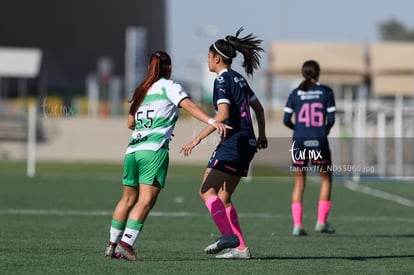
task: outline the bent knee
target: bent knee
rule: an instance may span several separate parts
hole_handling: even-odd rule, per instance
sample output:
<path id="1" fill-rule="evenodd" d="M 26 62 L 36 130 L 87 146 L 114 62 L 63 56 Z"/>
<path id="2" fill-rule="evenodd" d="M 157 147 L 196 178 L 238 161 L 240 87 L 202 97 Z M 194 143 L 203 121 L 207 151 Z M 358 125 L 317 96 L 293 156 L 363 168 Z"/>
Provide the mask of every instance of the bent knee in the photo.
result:
<path id="1" fill-rule="evenodd" d="M 149 212 L 154 206 L 156 202 L 157 201 L 138 201 L 137 205 L 137 209 L 138 208 L 144 211 L 145 212 Z"/>
<path id="2" fill-rule="evenodd" d="M 123 205 L 127 207 L 130 208 L 135 205 L 135 204 L 137 201 L 137 196 L 123 196 L 121 199 L 120 203 L 125 204 Z"/>

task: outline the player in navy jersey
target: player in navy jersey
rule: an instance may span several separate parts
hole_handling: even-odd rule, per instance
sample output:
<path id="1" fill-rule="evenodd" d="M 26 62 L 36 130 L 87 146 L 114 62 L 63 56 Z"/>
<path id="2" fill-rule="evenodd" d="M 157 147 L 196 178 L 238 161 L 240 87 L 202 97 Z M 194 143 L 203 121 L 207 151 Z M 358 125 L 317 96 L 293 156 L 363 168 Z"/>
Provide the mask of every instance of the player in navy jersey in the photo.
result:
<path id="1" fill-rule="evenodd" d="M 237 51 L 241 53 L 244 59 L 243 66 L 248 75 L 252 75 L 254 70 L 260 65 L 260 57 L 259 52 L 264 50 L 260 47 L 261 40 L 258 40 L 251 34 L 239 39 L 239 34 L 244 29 L 240 28 L 234 37 L 230 35 L 213 43 L 209 48 L 208 61 L 209 70 L 217 74 L 214 84 L 213 97 L 213 105 L 216 112 L 214 119 L 219 122 L 223 122 L 232 127 L 232 131 L 228 131 L 226 138 L 222 137 L 221 141 L 212 155 L 208 163 L 200 189 L 199 194 L 203 200 L 222 236 L 215 242 L 204 249 L 205 253 L 214 254 L 226 248 L 232 249 L 215 257 L 222 258 L 244 259 L 251 257 L 250 251 L 244 241 L 236 209 L 231 201 L 231 197 L 241 178 L 247 176 L 250 163 L 258 149 L 263 149 L 267 147 L 267 140 L 265 132 L 265 119 L 262 105 L 242 75 L 230 68 Z M 196 145 L 213 131 L 213 127 L 206 127 L 190 142 L 182 147 L 181 151 L 187 157 Z M 253 127 L 250 107 L 255 111 L 258 127 L 258 137 L 256 138 Z"/>
<path id="2" fill-rule="evenodd" d="M 303 205 L 303 197 L 306 181 L 306 172 L 308 170 L 308 162 L 315 166 L 321 177 L 321 187 L 319 197 L 317 222 L 315 227 L 315 231 L 323 233 L 333 233 L 336 231 L 327 222 L 327 218 L 329 214 L 331 205 L 332 172 L 328 169 L 331 164 L 331 155 L 327 136 L 335 121 L 335 113 L 336 109 L 333 91 L 330 87 L 322 85 L 318 83 L 320 72 L 319 64 L 313 60 L 309 60 L 304 63 L 302 67 L 302 74 L 305 79 L 301 83 L 298 88 L 294 89 L 290 94 L 284 110 L 284 116 L 283 121 L 285 125 L 294 131 L 292 145 L 290 151 L 293 169 L 295 173 L 294 186 L 292 194 L 292 203 L 291 207 L 293 220 L 293 230 L 292 234 L 295 236 L 303 236 L 307 234 L 303 228 L 302 221 Z M 295 114 L 295 124 L 291 120 L 293 113 Z"/>

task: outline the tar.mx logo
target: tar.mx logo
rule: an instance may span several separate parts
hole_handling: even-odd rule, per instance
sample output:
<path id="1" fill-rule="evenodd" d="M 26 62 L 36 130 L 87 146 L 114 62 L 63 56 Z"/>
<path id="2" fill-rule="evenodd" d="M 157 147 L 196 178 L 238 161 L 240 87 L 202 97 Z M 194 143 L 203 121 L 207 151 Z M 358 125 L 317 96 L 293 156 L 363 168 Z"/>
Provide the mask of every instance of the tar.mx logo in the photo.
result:
<path id="1" fill-rule="evenodd" d="M 75 111 L 74 111 L 73 107 L 64 105 L 59 103 L 50 103 L 47 101 L 47 97 L 45 97 L 41 106 L 43 110 L 43 113 L 45 118 L 52 117 L 57 117 L 61 116 L 68 117 L 74 115 Z"/>
<path id="2" fill-rule="evenodd" d="M 291 158 L 293 162 L 300 161 L 304 161 L 309 159 L 312 160 L 317 160 L 322 159 L 322 152 L 321 150 L 304 148 L 304 149 L 299 148 L 295 148 L 295 141 L 293 141 L 291 149 L 289 149 L 290 155 L 291 153 Z M 306 146 L 306 141 L 305 144 Z"/>

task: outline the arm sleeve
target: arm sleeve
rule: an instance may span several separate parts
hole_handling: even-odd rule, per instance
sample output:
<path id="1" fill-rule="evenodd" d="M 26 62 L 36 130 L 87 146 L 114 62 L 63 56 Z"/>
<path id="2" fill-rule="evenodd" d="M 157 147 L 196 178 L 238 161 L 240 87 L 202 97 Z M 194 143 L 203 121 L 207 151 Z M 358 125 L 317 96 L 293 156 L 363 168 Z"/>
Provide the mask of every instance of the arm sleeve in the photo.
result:
<path id="1" fill-rule="evenodd" d="M 178 107 L 180 106 L 180 103 L 183 99 L 188 98 L 189 98 L 189 96 L 180 84 L 173 82 L 167 90 L 167 95 L 170 100 Z"/>
<path id="2" fill-rule="evenodd" d="M 218 78 L 215 80 L 214 87 L 214 88 L 216 96 L 216 104 L 218 105 L 224 103 L 231 105 L 230 94 L 231 92 L 228 84 L 225 80 L 224 78 Z"/>

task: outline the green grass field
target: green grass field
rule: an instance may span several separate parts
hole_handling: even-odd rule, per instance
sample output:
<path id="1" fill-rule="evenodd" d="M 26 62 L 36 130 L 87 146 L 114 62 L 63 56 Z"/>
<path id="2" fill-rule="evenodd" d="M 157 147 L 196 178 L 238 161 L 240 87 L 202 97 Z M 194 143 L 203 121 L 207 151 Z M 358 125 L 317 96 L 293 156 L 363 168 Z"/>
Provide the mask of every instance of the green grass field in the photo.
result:
<path id="1" fill-rule="evenodd" d="M 121 194 L 121 184 L 122 164 L 48 163 L 38 163 L 36 178 L 26 178 L 24 163 L 1 161 L 0 166 L 0 274 L 414 274 L 414 207 L 376 196 L 351 190 L 343 183 L 337 180 L 333 188 L 333 205 L 329 220 L 338 232 L 333 235 L 321 235 L 313 232 L 316 216 L 317 199 L 319 190 L 318 178 L 310 177 L 305 194 L 304 211 L 304 225 L 310 235 L 303 237 L 291 237 L 290 201 L 292 182 L 291 175 L 268 168 L 254 168 L 252 179 L 248 182 L 242 182 L 234 197 L 234 203 L 238 209 L 240 222 L 244 230 L 245 238 L 254 258 L 248 260 L 219 260 L 203 252 L 204 247 L 217 238 L 219 234 L 197 194 L 204 167 L 171 166 L 166 187 L 161 193 L 157 204 L 153 210 L 135 247 L 138 254 L 145 261 L 133 263 L 104 257 L 103 251 L 108 241 L 111 213 Z M 366 182 L 362 185 L 402 198 L 409 202 L 414 202 L 414 183 L 377 181 L 379 182 Z"/>

